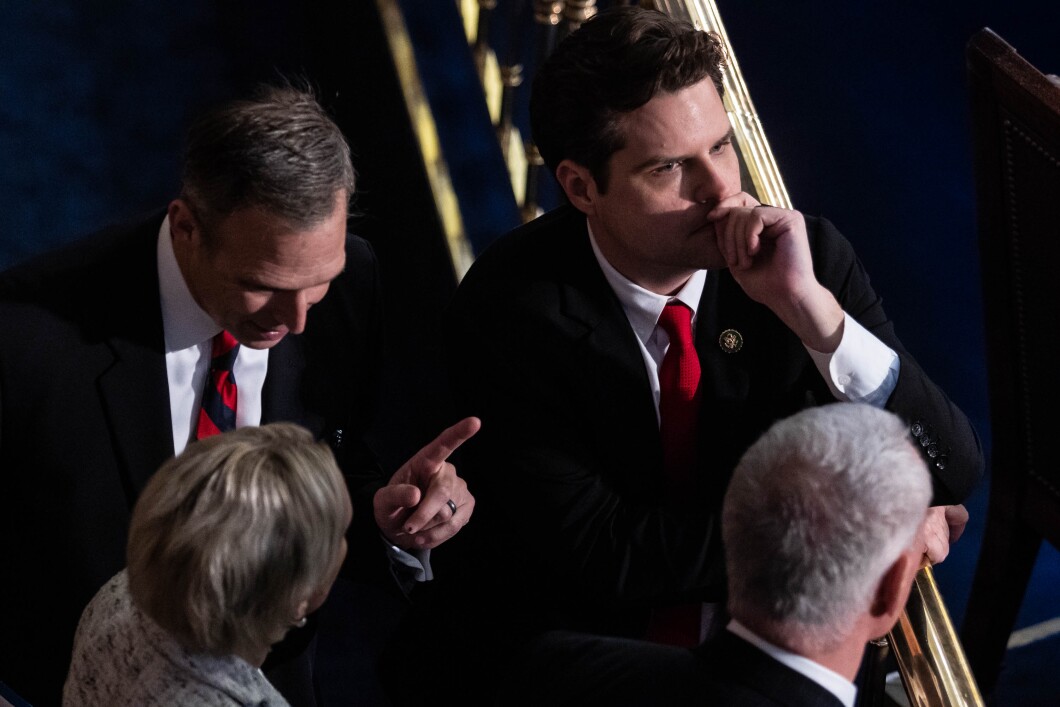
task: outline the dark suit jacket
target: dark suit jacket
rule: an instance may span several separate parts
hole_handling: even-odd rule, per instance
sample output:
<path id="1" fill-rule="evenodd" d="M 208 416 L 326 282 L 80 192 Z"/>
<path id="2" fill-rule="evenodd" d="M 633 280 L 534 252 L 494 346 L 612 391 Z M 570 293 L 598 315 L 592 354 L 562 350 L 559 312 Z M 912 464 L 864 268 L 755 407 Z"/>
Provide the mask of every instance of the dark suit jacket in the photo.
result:
<path id="1" fill-rule="evenodd" d="M 0 678 L 36 705 L 58 704 L 78 616 L 99 587 L 125 565 L 126 532 L 131 509 L 146 480 L 173 451 L 156 260 L 160 215 L 137 227 L 113 229 L 0 275 L 0 560 L 4 579 L 0 584 Z M 372 415 L 380 340 L 380 302 L 375 258 L 366 242 L 350 237 L 347 246 L 347 267 L 324 300 L 310 311 L 306 335 L 287 337 L 271 351 L 262 397 L 262 422 L 289 420 L 300 423 L 331 443 L 361 506 L 380 482 L 374 462 L 360 438 Z M 371 537 L 372 551 L 379 555 L 378 531 L 354 535 Z M 371 524 L 371 511 L 354 514 Z"/>
<path id="2" fill-rule="evenodd" d="M 699 664 L 699 675 L 702 680 L 695 688 L 701 697 L 695 703 L 703 705 L 722 705 L 729 707 L 842 707 L 842 703 L 836 696 L 805 676 L 786 666 L 741 638 L 724 630 L 716 639 L 694 650 Z"/>
<path id="3" fill-rule="evenodd" d="M 564 206 L 496 241 L 474 264 L 456 292 L 447 320 L 449 366 L 459 413 L 480 415 L 483 430 L 465 445 L 462 471 L 478 501 L 474 522 L 463 532 L 467 563 L 448 571 L 436 563 L 440 581 L 466 609 L 460 618 L 513 641 L 523 632 L 557 628 L 642 637 L 650 607 L 692 601 L 723 601 L 724 585 L 718 514 L 727 481 L 741 454 L 770 424 L 801 409 L 835 401 L 800 341 L 765 307 L 750 300 L 726 270 L 709 272 L 698 315 L 696 341 L 703 371 L 699 487 L 690 511 L 665 506 L 662 495 L 662 449 L 651 392 L 635 335 L 592 254 L 583 215 Z M 931 452 L 936 504 L 964 500 L 981 475 L 983 462 L 978 440 L 966 417 L 931 382 L 901 344 L 849 243 L 826 220 L 806 219 L 817 278 L 833 292 L 845 310 L 901 356 L 901 373 L 888 407 L 917 427 Z M 732 328 L 742 333 L 744 344 L 739 353 L 725 353 L 717 342 L 722 331 Z"/>
<path id="4" fill-rule="evenodd" d="M 841 701 L 822 686 L 790 668 L 734 634 L 723 630 L 712 640 L 693 650 L 627 639 L 555 631 L 542 636 L 520 654 L 518 664 L 505 674 L 496 700 L 497 707 L 549 706 L 652 707 L 662 704 L 671 707 L 841 707 Z"/>

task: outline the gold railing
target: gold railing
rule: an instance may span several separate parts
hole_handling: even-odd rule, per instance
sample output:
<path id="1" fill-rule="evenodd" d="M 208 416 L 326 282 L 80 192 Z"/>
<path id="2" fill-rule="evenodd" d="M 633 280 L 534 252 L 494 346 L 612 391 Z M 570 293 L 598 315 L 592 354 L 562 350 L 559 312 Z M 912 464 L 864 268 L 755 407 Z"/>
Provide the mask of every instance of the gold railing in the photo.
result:
<path id="1" fill-rule="evenodd" d="M 984 703 L 935 581 L 931 565 L 925 563 L 917 575 L 905 609 L 894 629 L 889 634 L 890 646 L 895 656 L 909 703 L 915 707 L 949 707 L 978 706 Z"/>
<path id="2" fill-rule="evenodd" d="M 508 168 L 514 194 L 525 222 L 541 214 L 538 193 L 539 180 L 547 177 L 542 170 L 544 165 L 536 146 L 528 139 L 524 139 L 514 121 L 513 111 L 515 91 L 524 84 L 524 67 L 522 61 L 514 56 L 501 61 L 490 46 L 487 36 L 496 12 L 502 9 L 498 0 L 457 0 L 464 20 L 465 29 L 483 85 L 486 101 Z M 559 40 L 597 13 L 597 0 L 521 0 L 529 7 L 534 29 L 536 62 L 542 61 Z"/>
<path id="3" fill-rule="evenodd" d="M 467 237 L 459 202 L 453 188 L 447 164 L 442 151 L 436 124 L 416 67 L 413 48 L 403 17 L 397 5 L 389 0 L 376 0 L 381 20 L 398 77 L 409 119 L 423 159 L 425 174 L 430 185 L 456 278 L 458 282 L 471 266 L 474 256 Z"/>

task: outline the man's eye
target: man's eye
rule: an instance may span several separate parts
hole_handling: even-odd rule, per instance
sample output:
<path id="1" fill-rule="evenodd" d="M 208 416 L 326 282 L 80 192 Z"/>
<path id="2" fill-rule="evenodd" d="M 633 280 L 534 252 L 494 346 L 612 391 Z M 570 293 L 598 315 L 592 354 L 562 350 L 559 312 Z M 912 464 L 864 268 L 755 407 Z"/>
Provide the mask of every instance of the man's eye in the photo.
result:
<path id="1" fill-rule="evenodd" d="M 731 139 L 727 139 L 713 146 L 712 151 L 711 149 L 712 154 L 719 154 L 725 151 L 727 146 L 731 145 Z"/>
<path id="2" fill-rule="evenodd" d="M 678 161 L 669 161 L 660 165 L 653 170 L 653 174 L 664 174 L 673 172 L 682 164 Z"/>

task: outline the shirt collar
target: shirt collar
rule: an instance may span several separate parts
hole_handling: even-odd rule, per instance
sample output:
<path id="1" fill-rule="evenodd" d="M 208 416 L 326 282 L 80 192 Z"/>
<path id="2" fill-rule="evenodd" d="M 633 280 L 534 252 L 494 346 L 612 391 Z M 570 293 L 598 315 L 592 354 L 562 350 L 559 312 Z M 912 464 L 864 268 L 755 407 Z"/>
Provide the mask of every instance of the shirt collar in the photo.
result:
<path id="1" fill-rule="evenodd" d="M 679 300 L 691 309 L 693 324 L 705 284 L 706 270 L 697 270 L 674 296 L 659 295 L 636 284 L 617 271 L 606 259 L 599 248 L 591 228 L 587 223 L 590 242 L 595 257 L 607 281 L 618 298 L 634 331 L 640 340 L 646 344 L 653 334 L 659 319 L 666 304 L 672 300 Z"/>
<path id="2" fill-rule="evenodd" d="M 173 247 L 171 232 L 167 215 L 160 228 L 157 251 L 157 261 L 163 325 L 164 329 L 166 354 L 195 346 L 214 337 L 221 329 L 195 301 L 179 268 Z"/>
<path id="3" fill-rule="evenodd" d="M 798 655 L 765 641 L 735 619 L 731 619 L 726 629 L 746 641 L 784 665 L 812 680 L 834 695 L 847 707 L 853 707 L 856 701 L 857 687 L 845 677 L 803 656 Z"/>

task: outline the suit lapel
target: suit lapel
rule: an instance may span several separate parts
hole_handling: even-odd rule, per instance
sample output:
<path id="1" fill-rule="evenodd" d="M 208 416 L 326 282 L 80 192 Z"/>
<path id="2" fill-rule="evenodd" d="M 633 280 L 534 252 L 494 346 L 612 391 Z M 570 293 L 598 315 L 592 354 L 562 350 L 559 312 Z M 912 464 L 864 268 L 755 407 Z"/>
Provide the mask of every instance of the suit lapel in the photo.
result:
<path id="1" fill-rule="evenodd" d="M 764 401 L 755 398 L 757 389 L 751 384 L 764 378 L 761 366 L 776 358 L 776 353 L 770 351 L 773 342 L 766 333 L 772 328 L 764 324 L 762 316 L 771 315 L 768 310 L 749 299 L 726 270 L 710 270 L 708 274 L 697 316 L 696 345 L 701 362 L 703 403 L 699 419 L 700 456 L 705 472 L 702 477 L 708 497 L 722 499 L 730 475 L 740 456 L 762 429 L 754 420 L 756 415 L 769 413 L 759 409 Z M 728 330 L 738 333 L 743 344 L 738 350 L 726 349 L 720 341 L 722 333 Z M 760 385 L 756 394 L 763 393 Z"/>
<path id="2" fill-rule="evenodd" d="M 696 345 L 701 363 L 704 399 L 710 400 L 712 405 L 719 404 L 724 407 L 727 401 L 742 401 L 748 396 L 750 378 L 744 363 L 748 355 L 760 342 L 755 341 L 749 313 L 744 305 L 748 301 L 746 297 L 734 297 L 731 290 L 734 284 L 726 271 L 712 270 L 708 272 L 697 315 Z M 732 330 L 740 334 L 744 344 L 739 351 L 731 352 L 724 350 L 720 342 L 722 331 Z"/>
<path id="3" fill-rule="evenodd" d="M 111 437 L 131 506 L 146 482 L 162 462 L 174 454 L 156 259 L 156 244 L 160 219 L 151 219 L 148 223 L 117 242 L 116 269 L 108 283 L 110 287 L 101 303 L 97 328 L 113 356 L 112 363 L 103 370 L 97 379 L 100 398 L 111 432 Z"/>
<path id="4" fill-rule="evenodd" d="M 566 265 L 563 281 L 561 311 L 576 333 L 581 326 L 582 335 L 576 342 L 574 351 L 579 360 L 571 363 L 586 376 L 587 393 L 593 400 L 592 408 L 598 411 L 596 418 L 588 422 L 596 426 L 598 438 L 604 440 L 624 439 L 628 444 L 622 449 L 609 451 L 624 458 L 625 464 L 616 464 L 616 468 L 637 469 L 637 474 L 626 481 L 645 489 L 660 489 L 661 479 L 641 473 L 643 468 L 657 468 L 661 465 L 662 453 L 657 417 L 643 358 L 634 333 L 617 297 L 607 282 L 591 249 L 584 217 L 573 219 L 575 226 L 565 236 L 560 247 L 574 251 L 557 255 Z M 630 463 L 630 455 L 639 458 Z"/>
<path id="5" fill-rule="evenodd" d="M 302 395 L 306 365 L 305 340 L 303 335 L 288 335 L 269 351 L 268 369 L 262 392 L 262 424 L 280 421 L 294 422 L 309 428 L 318 438 L 323 431 L 324 421 L 320 415 L 312 414 L 306 409 Z"/>
<path id="6" fill-rule="evenodd" d="M 169 407 L 169 396 L 165 357 L 160 348 L 148 348 L 137 342 L 126 340 L 115 340 L 110 343 L 115 355 L 114 364 L 99 377 L 100 398 L 112 431 L 112 439 L 118 459 L 126 474 L 126 489 L 130 497 L 130 507 L 150 476 L 155 472 L 162 462 L 173 455 L 173 435 Z"/>

